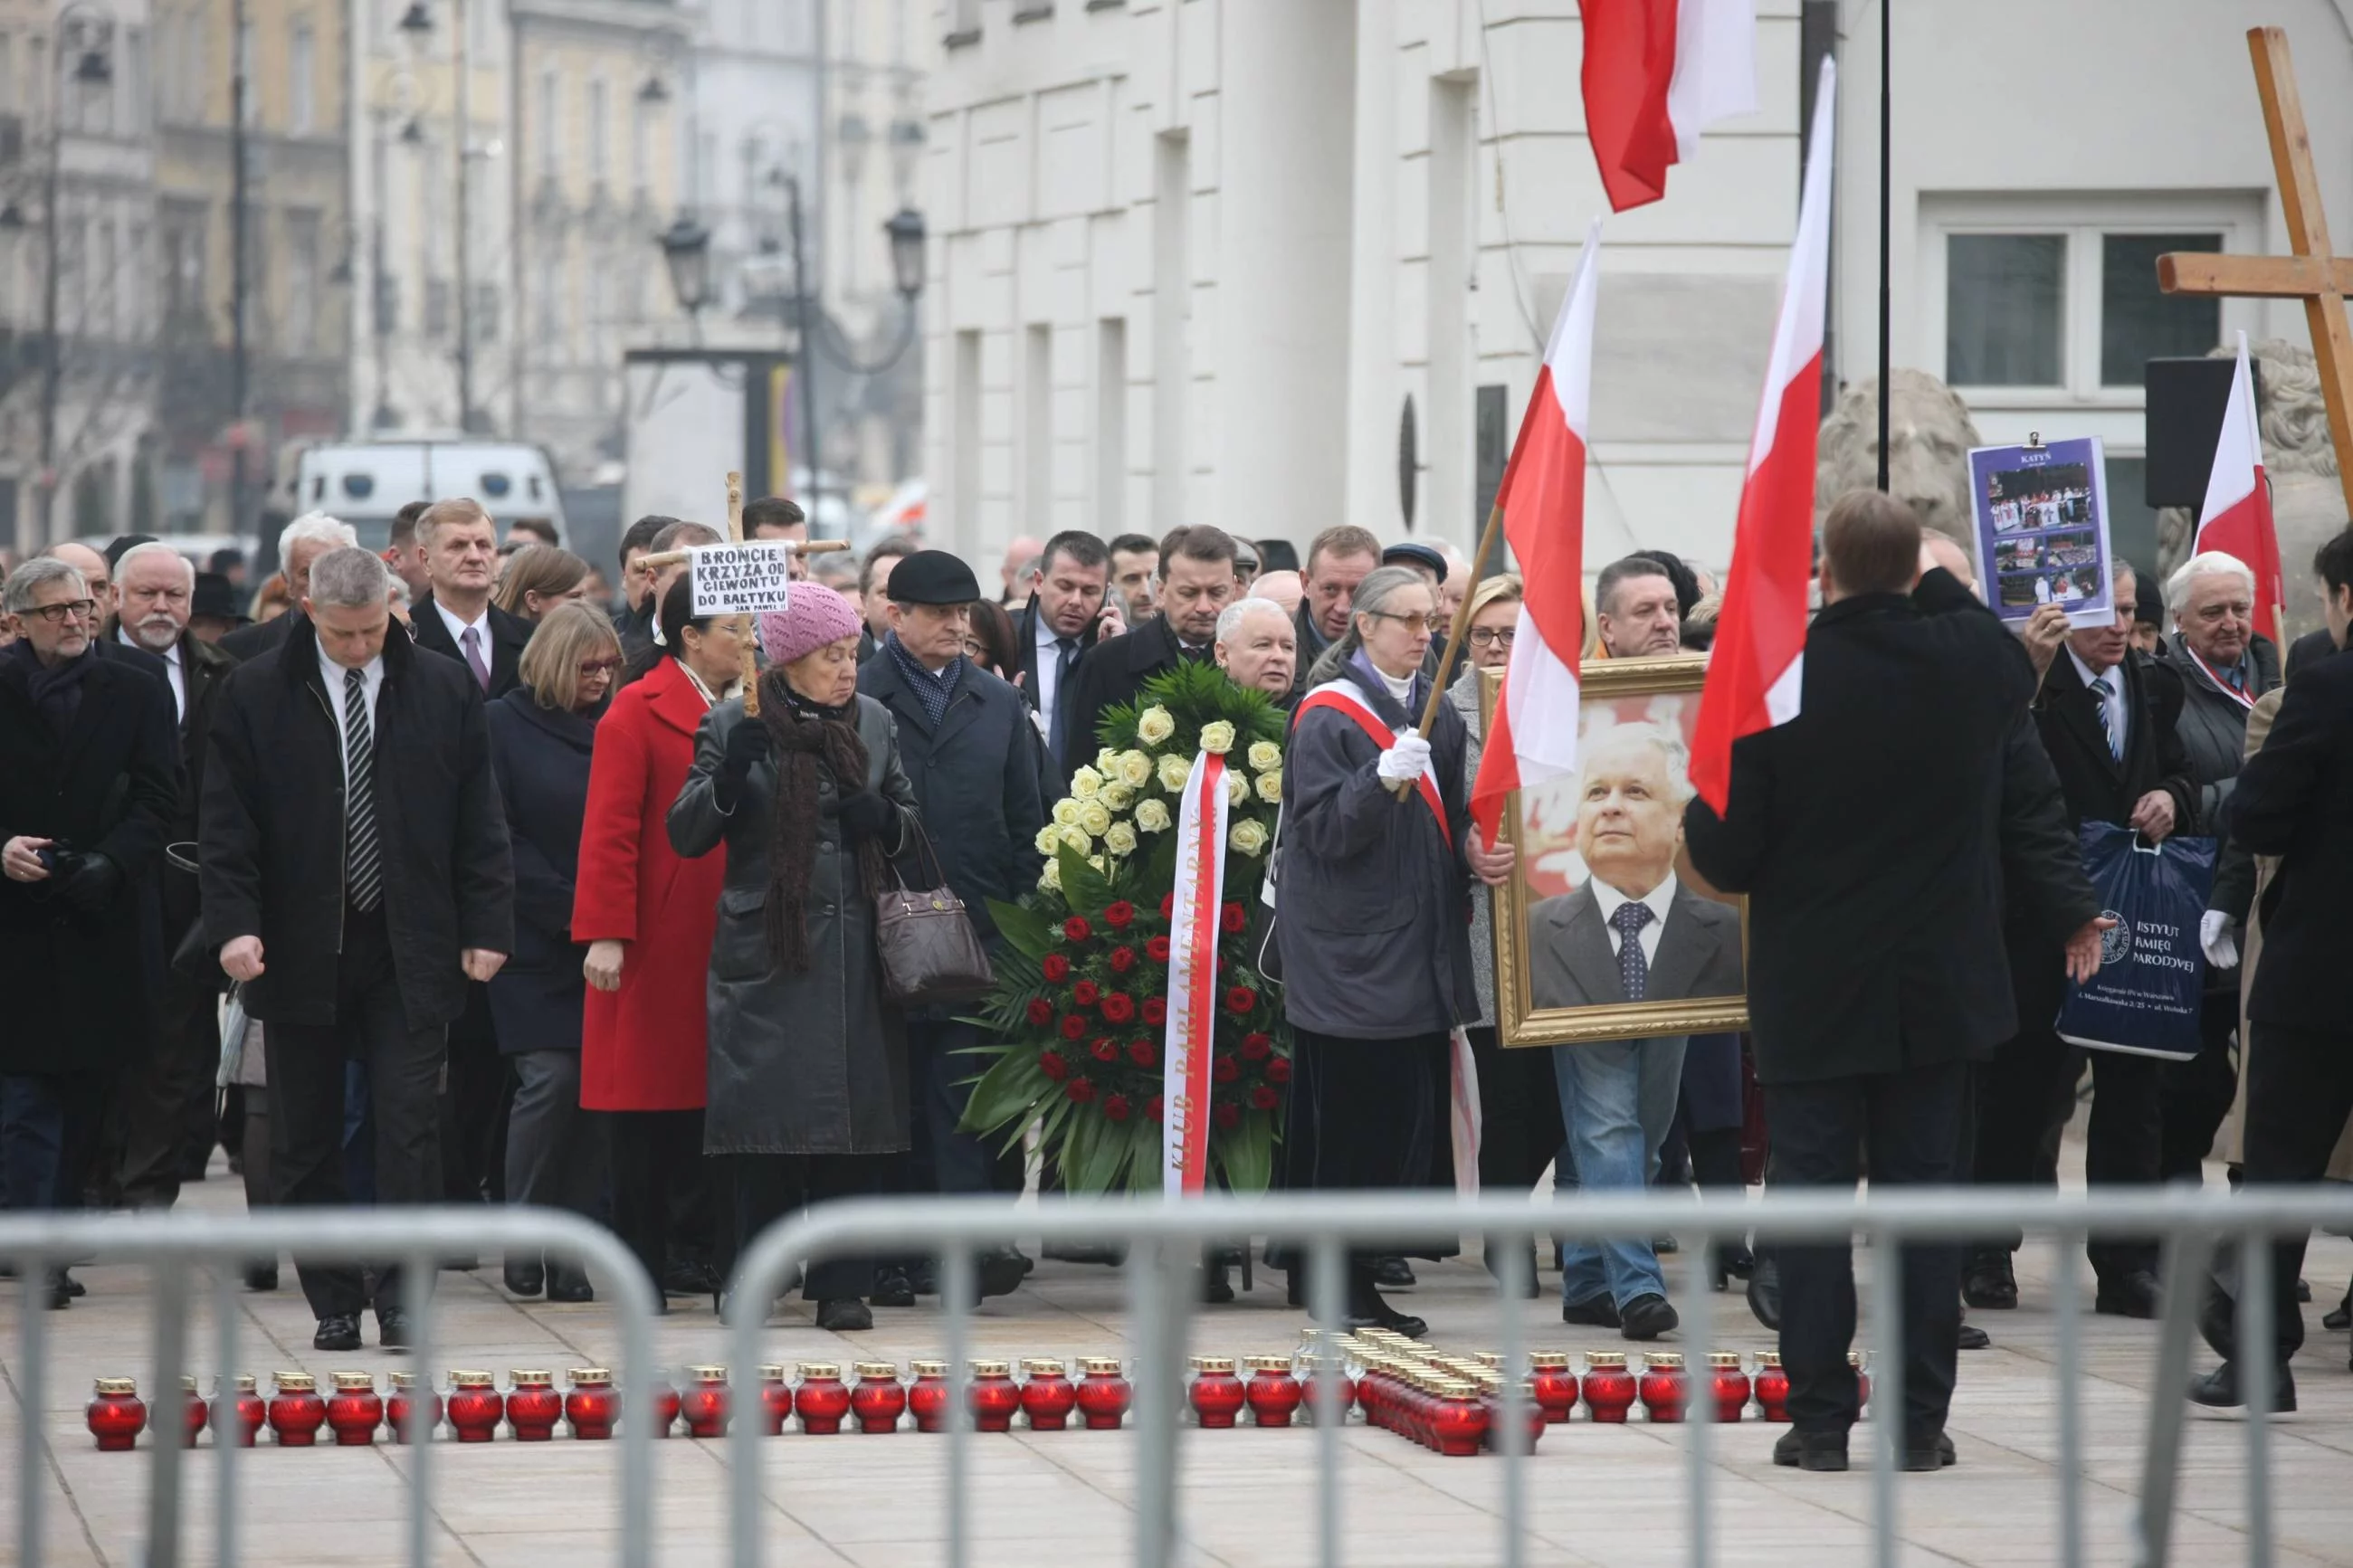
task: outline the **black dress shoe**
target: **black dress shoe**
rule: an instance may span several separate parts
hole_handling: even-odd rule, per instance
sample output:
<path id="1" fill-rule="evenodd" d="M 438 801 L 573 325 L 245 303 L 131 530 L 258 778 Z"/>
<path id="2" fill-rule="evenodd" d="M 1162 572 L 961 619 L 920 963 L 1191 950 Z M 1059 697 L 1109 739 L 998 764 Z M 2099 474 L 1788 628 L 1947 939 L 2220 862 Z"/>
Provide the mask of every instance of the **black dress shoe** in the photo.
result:
<path id="1" fill-rule="evenodd" d="M 1032 1268 L 1031 1261 L 1016 1247 L 1005 1246 L 978 1252 L 974 1260 L 981 1296 L 985 1298 L 1008 1295 L 1017 1289 Z M 1092 1249 L 1114 1256 L 1083 1260 L 1117 1264 L 1124 1261 L 1125 1248 Z"/>
<path id="2" fill-rule="evenodd" d="M 1963 1300 L 1969 1307 L 1981 1310 L 2014 1310 L 2018 1303 L 2018 1291 L 2010 1252 L 2002 1248 L 1978 1249 L 1969 1257 L 1962 1290 Z"/>
<path id="3" fill-rule="evenodd" d="M 1117 1267 L 1125 1262 L 1126 1247 L 1118 1245 L 1069 1243 L 1056 1243 L 1044 1246 L 1041 1250 L 1043 1256 L 1050 1260 Z"/>
<path id="4" fill-rule="evenodd" d="M 592 1302 L 595 1299 L 594 1291 L 586 1271 L 551 1266 L 546 1271 L 545 1285 L 545 1298 L 549 1302 L 571 1304 Z"/>
<path id="5" fill-rule="evenodd" d="M 540 1296 L 545 1284 L 545 1270 L 541 1259 L 518 1258 L 506 1260 L 501 1270 L 505 1289 L 513 1295 L 525 1298 Z"/>
<path id="6" fill-rule="evenodd" d="M 1849 1468 L 1847 1434 L 1841 1432 L 1808 1432 L 1793 1428 L 1778 1438 L 1773 1453 L 1774 1463 L 1778 1467 L 1798 1468 L 1813 1472 L 1843 1472 Z"/>
<path id="7" fill-rule="evenodd" d="M 2186 1393 L 2193 1403 L 2215 1408 L 2236 1408 L 2247 1402 L 2233 1362 L 2225 1361 L 2210 1373 L 2191 1380 Z M 2274 1369 L 2271 1414 L 2295 1412 L 2297 1405 L 2295 1383 L 2289 1366 L 2284 1362 Z"/>
<path id="8" fill-rule="evenodd" d="M 1564 1302 L 1561 1315 L 1564 1322 L 1615 1329 L 1621 1327 L 1621 1318 L 1612 1298 L 1605 1294 L 1575 1302 Z"/>
<path id="9" fill-rule="evenodd" d="M 2299 1277 L 2295 1288 L 2295 1300 L 2300 1304 L 2309 1304 L 2313 1300 L 2312 1290 L 2307 1279 Z"/>
<path id="10" fill-rule="evenodd" d="M 353 1352 L 362 1348 L 358 1318 L 352 1314 L 334 1314 L 319 1320 L 312 1348 L 324 1352 Z"/>
<path id="11" fill-rule="evenodd" d="M 2353 1327 L 2353 1285 L 2349 1285 L 2346 1294 L 2337 1306 L 2324 1315 L 2322 1322 L 2325 1329 L 2335 1331 L 2342 1331 Z"/>
<path id="12" fill-rule="evenodd" d="M 2155 1274 L 2147 1270 L 2135 1270 L 2117 1279 L 2101 1282 L 2095 1294 L 2094 1312 L 2103 1315 L 2116 1315 L 2146 1320 L 2158 1318 L 2162 1309 L 2162 1288 Z"/>
<path id="13" fill-rule="evenodd" d="M 1204 1304 L 1228 1304 L 1237 1300 L 1237 1293 L 1231 1282 L 1229 1266 L 1221 1261 L 1212 1261 L 1206 1264 L 1202 1271 L 1199 1299 Z"/>
<path id="14" fill-rule="evenodd" d="M 59 1270 L 57 1277 L 58 1284 L 68 1297 L 79 1300 L 87 1294 L 87 1288 L 83 1283 L 74 1279 L 68 1270 Z"/>
<path id="15" fill-rule="evenodd" d="M 1736 1278 L 1745 1281 L 1752 1276 L 1755 1265 L 1755 1258 L 1746 1247 L 1741 1246 L 1717 1254 L 1713 1268 L 1712 1289 L 1717 1291 L 1727 1290 L 1729 1279 Z"/>
<path id="16" fill-rule="evenodd" d="M 379 1346 L 388 1350 L 406 1350 L 411 1343 L 410 1325 L 406 1310 L 397 1308 L 378 1310 Z"/>
<path id="17" fill-rule="evenodd" d="M 1765 1328 L 1778 1331 L 1781 1324 L 1781 1296 L 1777 1262 L 1769 1256 L 1759 1255 L 1745 1294 L 1752 1313 Z"/>
<path id="18" fill-rule="evenodd" d="M 80 1293 L 69 1278 L 60 1270 L 48 1276 L 43 1295 L 45 1310 L 52 1311 L 69 1310 L 75 1295 Z"/>
<path id="19" fill-rule="evenodd" d="M 855 1298 L 822 1300 L 818 1307 L 816 1327 L 829 1331 L 861 1331 L 872 1330 L 873 1324 L 872 1314 L 866 1302 Z"/>
<path id="20" fill-rule="evenodd" d="M 870 1296 L 871 1306 L 894 1308 L 912 1308 L 916 1303 L 916 1294 L 907 1271 L 903 1268 L 891 1267 L 878 1269 Z"/>
<path id="21" fill-rule="evenodd" d="M 1963 1351 L 1981 1350 L 1990 1346 L 1990 1336 L 1982 1329 L 1965 1321 L 1959 1325 L 1957 1337 L 1957 1349 Z"/>
<path id="22" fill-rule="evenodd" d="M 1952 1467 L 1957 1462 L 1957 1450 L 1949 1436 L 1939 1429 L 1933 1440 L 1924 1441 L 1907 1438 L 1902 1468 L 1911 1472 L 1926 1472 Z"/>
<path id="23" fill-rule="evenodd" d="M 1399 1289 L 1414 1287 L 1418 1282 L 1412 1268 L 1403 1257 L 1382 1257 L 1376 1261 L 1374 1282 L 1379 1289 Z"/>
<path id="24" fill-rule="evenodd" d="M 243 1271 L 244 1288 L 250 1292 L 273 1292 L 280 1289 L 280 1272 L 278 1265 L 274 1262 L 265 1265 L 249 1265 Z"/>
<path id="25" fill-rule="evenodd" d="M 712 1266 L 705 1260 L 683 1258 L 671 1259 L 665 1268 L 661 1281 L 663 1294 L 691 1297 L 711 1295 L 715 1296 L 723 1289 L 723 1280 Z"/>
<path id="26" fill-rule="evenodd" d="M 1630 1341 L 1651 1341 L 1677 1328 L 1679 1321 L 1676 1312 L 1662 1295 L 1646 1293 L 1634 1298 L 1620 1310 L 1622 1337 Z"/>
<path id="27" fill-rule="evenodd" d="M 924 1258 L 913 1266 L 907 1270 L 911 1287 L 918 1296 L 938 1295 L 940 1289 L 938 1270 L 934 1259 Z"/>

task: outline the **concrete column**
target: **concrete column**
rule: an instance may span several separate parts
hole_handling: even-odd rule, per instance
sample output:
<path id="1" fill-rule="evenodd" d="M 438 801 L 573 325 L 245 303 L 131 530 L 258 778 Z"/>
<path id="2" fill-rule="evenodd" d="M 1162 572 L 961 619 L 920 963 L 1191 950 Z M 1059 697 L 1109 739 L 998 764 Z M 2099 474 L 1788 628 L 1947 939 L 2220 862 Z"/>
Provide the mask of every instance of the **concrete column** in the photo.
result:
<path id="1" fill-rule="evenodd" d="M 1341 520 L 1386 534 L 1394 531 L 1399 516 L 1397 453 L 1403 381 L 1398 355 L 1395 315 L 1398 249 L 1394 211 L 1398 177 L 1395 103 L 1397 0 L 1357 0 L 1350 289 L 1346 506 Z"/>

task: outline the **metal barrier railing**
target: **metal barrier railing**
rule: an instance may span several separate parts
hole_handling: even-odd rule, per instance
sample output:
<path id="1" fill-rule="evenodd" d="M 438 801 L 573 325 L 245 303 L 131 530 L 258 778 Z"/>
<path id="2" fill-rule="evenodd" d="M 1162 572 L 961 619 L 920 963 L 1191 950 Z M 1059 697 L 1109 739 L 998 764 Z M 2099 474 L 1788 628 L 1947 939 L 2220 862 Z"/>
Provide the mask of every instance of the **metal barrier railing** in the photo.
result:
<path id="1" fill-rule="evenodd" d="M 1598 1240 L 1642 1240 L 1672 1232 L 1683 1242 L 1680 1344 L 1691 1367 L 1704 1368 L 1714 1332 L 1713 1255 L 1723 1242 L 1871 1244 L 1874 1562 L 1895 1565 L 1904 1419 L 1901 1244 L 1962 1243 L 2014 1229 L 2050 1237 L 2061 1265 L 2054 1269 L 2061 1564 L 2084 1563 L 2083 1433 L 2077 1382 L 2082 1346 L 2077 1250 L 2093 1236 L 2157 1236 L 2165 1286 L 2149 1420 L 2130 1544 L 2136 1568 L 2159 1568 L 2168 1558 L 2193 1320 L 2211 1248 L 2229 1241 L 2239 1247 L 2238 1342 L 2269 1343 L 2273 1309 L 2269 1247 L 2274 1236 L 2353 1227 L 2353 1185 L 2228 1193 L 2178 1187 L 2056 1195 L 2046 1190 L 1968 1188 L 1775 1193 L 1761 1200 L 1704 1202 L 1670 1193 L 1580 1195 L 1571 1202 L 1485 1199 L 1466 1203 L 1435 1193 L 1209 1196 L 1187 1202 L 1059 1199 L 1022 1209 L 984 1199 L 861 1199 L 815 1207 L 765 1231 L 739 1261 L 732 1303 L 774 1300 L 796 1263 L 844 1254 L 938 1252 L 950 1373 L 945 1531 L 948 1568 L 968 1563 L 966 1364 L 975 1250 L 1022 1239 L 1125 1244 L 1136 1364 L 1136 1568 L 1165 1568 L 1176 1559 L 1176 1493 L 1186 1333 L 1194 1301 L 1190 1275 L 1204 1245 L 1272 1235 L 1307 1250 L 1311 1311 L 1325 1323 L 1342 1317 L 1344 1249 L 1418 1236 L 1484 1236 L 1499 1272 L 1497 1348 L 1507 1369 L 1523 1366 L 1522 1304 L 1532 1242 L 1566 1234 Z M 2261 1354 L 2245 1360 L 2248 1563 L 2272 1563 L 2269 1422 L 2273 1366 Z M 1526 1512 L 1525 1404 L 1517 1378 L 1503 1379 L 1501 1563 L 1521 1568 Z M 730 1506 L 735 1568 L 760 1568 L 763 1477 L 754 1424 L 738 1421 L 731 1436 Z M 1688 1559 L 1697 1568 L 1713 1562 L 1709 1421 L 1686 1426 Z M 1317 1427 L 1319 1563 L 1341 1563 L 1338 1425 Z M 765 1313 L 743 1311 L 728 1323 L 730 1360 L 740 1367 L 758 1363 Z M 1328 1410 L 1337 1399 L 1338 1367 L 1323 1357 L 1314 1404 Z"/>
<path id="2" fill-rule="evenodd" d="M 184 1370 L 192 1268 L 211 1268 L 218 1372 L 225 1389 L 238 1364 L 239 1268 L 289 1251 L 306 1262 L 397 1262 L 408 1285 L 409 1357 L 420 1370 L 433 1366 L 436 1280 L 442 1257 L 489 1248 L 540 1251 L 597 1268 L 600 1297 L 618 1309 L 621 1356 L 621 1561 L 649 1563 L 653 1381 L 651 1321 L 659 1299 L 634 1255 L 606 1228 L 560 1210 L 473 1207 L 371 1210 L 268 1208 L 236 1216 L 156 1213 L 111 1217 L 64 1214 L 0 1213 L 0 1260 L 15 1265 L 20 1280 L 22 1364 L 16 1377 L 19 1426 L 16 1492 L 18 1562 L 26 1568 L 41 1564 L 47 1318 L 42 1299 L 47 1269 L 89 1261 L 148 1263 L 153 1275 L 155 1410 L 170 1415 L 153 1421 L 144 1568 L 175 1568 L 181 1561 L 181 1445 L 176 1401 Z M 408 1465 L 408 1560 L 417 1568 L 431 1562 L 433 1443 L 416 1442 Z M 216 1563 L 238 1563 L 237 1488 L 240 1444 L 216 1442 Z"/>

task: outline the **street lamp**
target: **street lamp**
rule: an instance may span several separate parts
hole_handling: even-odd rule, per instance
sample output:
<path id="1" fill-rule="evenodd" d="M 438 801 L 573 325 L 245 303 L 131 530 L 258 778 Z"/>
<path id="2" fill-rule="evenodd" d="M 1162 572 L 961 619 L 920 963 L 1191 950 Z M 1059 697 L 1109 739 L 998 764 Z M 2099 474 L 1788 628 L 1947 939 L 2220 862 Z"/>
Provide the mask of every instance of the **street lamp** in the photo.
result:
<path id="1" fill-rule="evenodd" d="M 710 255 L 711 231 L 689 216 L 682 214 L 656 238 L 661 248 L 674 294 L 681 308 L 693 318 L 711 303 Z"/>
<path id="2" fill-rule="evenodd" d="M 921 290 L 924 279 L 926 226 L 921 214 L 904 205 L 883 225 L 888 240 L 895 285 L 902 299 L 911 302 Z"/>

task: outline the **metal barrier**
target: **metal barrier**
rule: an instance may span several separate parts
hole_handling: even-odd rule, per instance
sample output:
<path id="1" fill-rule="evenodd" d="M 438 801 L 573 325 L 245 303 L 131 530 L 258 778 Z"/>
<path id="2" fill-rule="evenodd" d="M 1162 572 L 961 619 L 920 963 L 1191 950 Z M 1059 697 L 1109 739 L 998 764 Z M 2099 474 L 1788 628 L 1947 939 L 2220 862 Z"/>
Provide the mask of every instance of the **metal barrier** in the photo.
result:
<path id="1" fill-rule="evenodd" d="M 43 1426 L 48 1316 L 43 1300 L 47 1268 L 87 1261 L 149 1263 L 153 1270 L 155 1406 L 172 1414 L 151 1421 L 151 1480 L 143 1568 L 174 1568 L 181 1560 L 181 1446 L 176 1422 L 192 1267 L 211 1266 L 219 1375 L 226 1389 L 238 1363 L 238 1269 L 247 1261 L 290 1252 L 305 1261 L 398 1261 L 409 1282 L 410 1357 L 420 1370 L 433 1365 L 434 1285 L 443 1256 L 490 1248 L 542 1251 L 596 1268 L 600 1291 L 617 1307 L 620 1320 L 622 1562 L 651 1563 L 652 1319 L 659 1299 L 635 1257 L 609 1230 L 559 1210 L 476 1207 L 365 1210 L 266 1208 L 238 1217 L 149 1213 L 118 1217 L 25 1213 L 0 1214 L 0 1259 L 15 1265 L 20 1280 L 22 1364 L 16 1376 L 20 1442 L 16 1479 L 18 1562 L 27 1568 L 42 1563 L 41 1485 L 47 1452 Z M 417 1568 L 429 1564 L 434 1444 L 421 1441 L 410 1449 L 408 1533 L 410 1563 Z M 217 1442 L 216 1563 L 238 1563 L 237 1495 L 239 1444 Z"/>
<path id="2" fill-rule="evenodd" d="M 2058 1326 L 2060 1563 L 2076 1568 L 2084 1562 L 2078 1366 L 2082 1344 L 2076 1254 L 2088 1236 L 2158 1236 L 2166 1289 L 2133 1545 L 2136 1568 L 2158 1568 L 2168 1561 L 2194 1311 L 2212 1247 L 2234 1240 L 2240 1254 L 2239 1342 L 2268 1342 L 2273 1308 L 2268 1246 L 2273 1236 L 2353 1226 L 2353 1186 L 2226 1192 L 2176 1188 L 2055 1195 L 2046 1190 L 1967 1188 L 1773 1193 L 1760 1201 L 1703 1202 L 1670 1193 L 1580 1195 L 1570 1203 L 1489 1198 L 1463 1204 L 1439 1193 L 1211 1196 L 1190 1202 L 1057 1200 L 1021 1209 L 983 1199 L 864 1199 L 819 1206 L 770 1227 L 740 1259 L 732 1302 L 774 1300 L 797 1262 L 844 1254 L 939 1252 L 951 1392 L 946 1454 L 948 1568 L 968 1563 L 966 1349 L 976 1249 L 1034 1237 L 1052 1242 L 1125 1242 L 1136 1363 L 1136 1568 L 1165 1568 L 1176 1559 L 1175 1498 L 1191 1274 L 1203 1245 L 1272 1234 L 1307 1250 L 1311 1310 L 1326 1323 L 1341 1318 L 1346 1245 L 1395 1246 L 1398 1237 L 1477 1235 L 1499 1249 L 1499 1351 L 1507 1368 L 1522 1365 L 1528 1244 L 1542 1237 L 1641 1240 L 1672 1232 L 1683 1242 L 1680 1339 L 1688 1366 L 1705 1368 L 1714 1312 L 1712 1258 L 1719 1243 L 1753 1235 L 1759 1243 L 1872 1244 L 1872 1344 L 1874 1351 L 1873 1521 L 1875 1562 L 1895 1568 L 1904 1404 L 1900 1244 L 1955 1243 L 2015 1229 L 2050 1236 L 2063 1265 L 2053 1272 Z M 2268 1568 L 2272 1561 L 2268 1419 L 2274 1371 L 2266 1356 L 2244 1363 L 2250 1564 Z M 731 1434 L 730 1501 L 735 1568 L 760 1568 L 763 1479 L 757 1428 L 739 1420 Z M 1525 1413 L 1517 1379 L 1505 1377 L 1501 1424 L 1504 1473 L 1500 1561 L 1513 1568 L 1524 1563 Z M 1689 1561 L 1697 1568 L 1712 1563 L 1709 1421 L 1686 1426 Z M 1339 1427 L 1317 1428 L 1319 1563 L 1340 1563 Z M 759 1363 L 764 1315 L 743 1311 L 727 1325 L 732 1364 Z M 1327 1357 L 1315 1401 L 1328 1409 L 1340 1373 Z"/>

